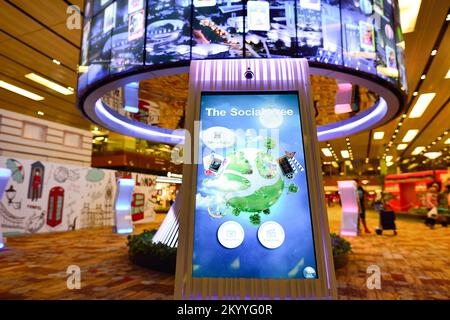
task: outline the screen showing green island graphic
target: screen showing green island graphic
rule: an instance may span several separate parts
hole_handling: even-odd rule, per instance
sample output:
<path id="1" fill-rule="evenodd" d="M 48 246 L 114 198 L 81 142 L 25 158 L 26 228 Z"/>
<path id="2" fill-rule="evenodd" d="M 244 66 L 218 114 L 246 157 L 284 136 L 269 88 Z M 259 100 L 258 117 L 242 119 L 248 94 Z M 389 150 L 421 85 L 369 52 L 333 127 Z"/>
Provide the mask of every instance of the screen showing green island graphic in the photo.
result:
<path id="1" fill-rule="evenodd" d="M 317 272 L 304 153 L 298 94 L 294 92 L 260 93 L 203 93 L 201 98 L 200 119 L 199 150 L 195 210 L 193 265 L 192 277 L 318 279 Z"/>

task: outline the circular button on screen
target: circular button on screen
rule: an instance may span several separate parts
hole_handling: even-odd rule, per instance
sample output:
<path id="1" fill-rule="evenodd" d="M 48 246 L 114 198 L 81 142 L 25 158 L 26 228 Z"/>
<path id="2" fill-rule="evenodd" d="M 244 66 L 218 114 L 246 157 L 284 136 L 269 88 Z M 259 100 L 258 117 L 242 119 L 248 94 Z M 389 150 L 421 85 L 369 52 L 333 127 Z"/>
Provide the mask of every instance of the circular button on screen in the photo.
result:
<path id="1" fill-rule="evenodd" d="M 227 221 L 220 226 L 218 230 L 217 235 L 218 239 L 222 246 L 226 248 L 232 249 L 237 247 L 241 245 L 244 239 L 244 230 L 240 224 L 236 222 L 232 221 Z"/>
<path id="2" fill-rule="evenodd" d="M 260 227 L 258 231 L 258 238 L 261 244 L 265 247 L 269 249 L 275 249 L 281 246 L 285 239 L 285 233 L 283 227 L 278 223 L 274 221 L 270 221 L 263 223 Z"/>

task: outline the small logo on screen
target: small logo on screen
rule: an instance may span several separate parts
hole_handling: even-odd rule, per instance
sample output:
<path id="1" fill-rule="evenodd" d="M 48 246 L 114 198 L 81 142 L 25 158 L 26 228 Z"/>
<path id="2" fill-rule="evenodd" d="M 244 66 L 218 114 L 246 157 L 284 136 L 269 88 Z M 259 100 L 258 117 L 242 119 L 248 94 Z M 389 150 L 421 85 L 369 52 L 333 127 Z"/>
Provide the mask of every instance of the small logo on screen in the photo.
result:
<path id="1" fill-rule="evenodd" d="M 317 275 L 315 269 L 309 266 L 307 267 L 305 267 L 305 269 L 303 271 L 304 278 L 309 279 L 313 279 L 317 278 Z"/>

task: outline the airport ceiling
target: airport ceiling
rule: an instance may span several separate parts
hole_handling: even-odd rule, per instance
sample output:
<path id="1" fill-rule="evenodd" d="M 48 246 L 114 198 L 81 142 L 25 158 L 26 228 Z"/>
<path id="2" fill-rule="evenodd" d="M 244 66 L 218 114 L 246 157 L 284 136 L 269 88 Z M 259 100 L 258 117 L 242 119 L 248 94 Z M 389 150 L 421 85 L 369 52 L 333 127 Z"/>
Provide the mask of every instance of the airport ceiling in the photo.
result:
<path id="1" fill-rule="evenodd" d="M 26 78 L 25 74 L 34 73 L 43 76 L 66 87 L 76 88 L 77 76 L 77 68 L 82 30 L 69 30 L 66 26 L 68 5 L 76 5 L 83 9 L 84 0 L 0 0 L 0 79 L 43 96 L 46 100 L 34 101 L 0 88 L 0 107 L 9 110 L 37 117 L 39 111 L 43 112 L 45 119 L 81 128 L 88 129 L 92 127 L 82 116 L 75 106 L 76 98 L 75 94 L 65 96 L 55 92 Z M 409 157 L 414 149 L 419 146 L 429 146 L 428 151 L 441 151 L 446 147 L 445 142 L 450 137 L 450 133 L 444 138 L 443 133 L 450 130 L 450 80 L 445 77 L 450 68 L 450 30 L 446 19 L 450 6 L 450 0 L 427 0 L 422 2 L 414 32 L 405 34 L 407 68 L 409 91 L 408 105 L 410 111 L 422 93 L 436 93 L 434 99 L 421 117 L 416 119 L 400 117 L 379 128 L 349 137 L 350 143 L 355 161 L 364 163 L 367 157 L 371 163 L 385 154 L 394 156 L 394 160 Z M 328 141 L 339 161 L 343 161 L 340 151 L 348 149 L 346 138 Z M 411 129 L 416 129 L 420 131 L 408 145 L 406 150 L 396 150 L 406 132 Z M 321 112 L 319 105 L 319 123 L 329 122 L 324 117 L 333 117 L 327 112 Z M 380 140 L 373 140 L 374 131 L 384 131 L 384 137 Z M 323 161 L 333 161 L 335 157 L 326 157 L 322 154 Z M 412 96 L 419 85 L 418 96 Z M 432 57 L 431 52 L 437 48 L 437 54 Z M 322 142 L 321 148 L 327 147 L 327 142 Z M 420 79 L 426 70 L 426 79 Z M 61 64 L 54 64 L 53 59 L 57 60 Z M 151 94 L 152 90 L 148 90 L 147 94 Z M 149 83 L 147 89 L 153 86 Z"/>

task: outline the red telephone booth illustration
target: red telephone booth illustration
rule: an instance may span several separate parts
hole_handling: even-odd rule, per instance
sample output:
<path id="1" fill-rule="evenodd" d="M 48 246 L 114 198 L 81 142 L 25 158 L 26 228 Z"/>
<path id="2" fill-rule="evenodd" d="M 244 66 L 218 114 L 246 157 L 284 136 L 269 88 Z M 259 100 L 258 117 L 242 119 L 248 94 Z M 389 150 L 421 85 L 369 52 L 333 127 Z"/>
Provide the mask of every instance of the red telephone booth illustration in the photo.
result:
<path id="1" fill-rule="evenodd" d="M 142 193 L 135 193 L 134 195 L 133 193 L 132 205 L 131 203 L 132 210 L 131 215 L 132 213 L 132 221 L 136 221 L 141 220 L 144 218 L 145 204 L 145 195 Z"/>
<path id="2" fill-rule="evenodd" d="M 61 224 L 62 220 L 64 200 L 64 189 L 61 187 L 55 187 L 50 190 L 48 202 L 47 225 L 54 227 Z"/>

